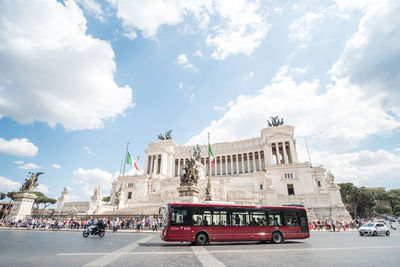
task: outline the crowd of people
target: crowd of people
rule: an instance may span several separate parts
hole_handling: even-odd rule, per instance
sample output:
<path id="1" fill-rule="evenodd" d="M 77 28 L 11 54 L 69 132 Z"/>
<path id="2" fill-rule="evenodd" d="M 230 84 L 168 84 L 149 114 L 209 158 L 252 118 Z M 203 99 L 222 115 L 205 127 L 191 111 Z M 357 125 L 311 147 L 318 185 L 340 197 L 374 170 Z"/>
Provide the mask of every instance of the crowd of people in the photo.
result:
<path id="1" fill-rule="evenodd" d="M 384 220 L 384 218 L 366 218 L 364 219 L 359 219 L 353 220 L 349 222 L 341 220 L 342 221 L 326 220 L 321 220 L 310 222 L 309 223 L 309 229 L 311 230 L 322 231 L 322 230 L 329 231 L 339 231 L 344 230 L 342 231 L 351 230 L 356 230 L 364 224 L 368 222 L 373 221 Z"/>
<path id="2" fill-rule="evenodd" d="M 156 231 L 162 229 L 162 219 L 158 217 L 144 216 L 138 216 L 134 217 L 130 217 L 96 218 L 81 218 L 77 217 L 63 218 L 55 218 L 37 219 L 33 218 L 25 220 L 21 220 L 14 222 L 9 222 L 4 219 L 0 221 L 0 227 L 9 227 L 33 229 L 55 230 L 76 229 L 85 229 L 90 226 L 96 224 L 99 220 L 103 221 L 108 229 L 114 232 L 121 230 L 129 230 L 144 231 L 142 230 Z"/>

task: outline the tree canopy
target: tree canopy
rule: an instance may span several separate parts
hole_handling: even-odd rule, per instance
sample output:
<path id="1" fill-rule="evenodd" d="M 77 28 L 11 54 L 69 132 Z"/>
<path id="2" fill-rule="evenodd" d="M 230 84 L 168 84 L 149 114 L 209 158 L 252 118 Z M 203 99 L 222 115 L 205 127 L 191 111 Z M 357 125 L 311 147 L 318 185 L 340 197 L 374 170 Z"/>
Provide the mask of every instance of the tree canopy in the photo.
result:
<path id="1" fill-rule="evenodd" d="M 43 204 L 43 209 L 44 209 L 50 205 L 50 204 L 54 204 L 58 201 L 56 199 L 50 198 L 46 196 L 42 193 L 40 192 L 32 192 L 39 198 L 36 198 L 34 202 L 35 208 L 36 209 L 38 209 L 40 204 Z"/>
<path id="2" fill-rule="evenodd" d="M 354 218 L 358 217 L 364 217 L 373 215 L 374 213 L 392 215 L 396 216 L 400 216 L 400 189 L 394 189 L 389 191 L 381 190 L 370 189 L 363 187 L 359 188 L 352 183 L 339 183 L 342 200 L 349 212 Z"/>

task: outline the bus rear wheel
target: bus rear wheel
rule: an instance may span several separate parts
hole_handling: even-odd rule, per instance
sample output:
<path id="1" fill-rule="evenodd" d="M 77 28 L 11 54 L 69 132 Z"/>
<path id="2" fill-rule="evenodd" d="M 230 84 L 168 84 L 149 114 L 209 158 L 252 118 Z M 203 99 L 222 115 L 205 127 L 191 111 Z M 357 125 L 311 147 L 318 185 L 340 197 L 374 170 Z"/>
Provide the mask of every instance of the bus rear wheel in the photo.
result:
<path id="1" fill-rule="evenodd" d="M 206 234 L 204 233 L 199 233 L 196 237 L 196 242 L 195 240 L 196 245 L 202 246 L 206 245 L 208 239 Z"/>
<path id="2" fill-rule="evenodd" d="M 272 242 L 276 244 L 281 243 L 283 242 L 283 238 L 281 233 L 279 232 L 274 232 L 272 235 Z"/>

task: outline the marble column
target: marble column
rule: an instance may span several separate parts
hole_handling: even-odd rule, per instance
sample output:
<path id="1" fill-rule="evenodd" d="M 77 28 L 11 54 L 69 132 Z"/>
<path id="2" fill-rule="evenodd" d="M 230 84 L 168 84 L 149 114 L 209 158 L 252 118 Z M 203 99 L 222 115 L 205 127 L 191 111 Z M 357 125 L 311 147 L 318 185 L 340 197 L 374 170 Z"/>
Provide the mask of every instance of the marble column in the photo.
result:
<path id="1" fill-rule="evenodd" d="M 254 151 L 252 152 L 253 158 L 253 172 L 256 172 L 257 170 L 256 165 L 255 152 Z"/>
<path id="2" fill-rule="evenodd" d="M 247 168 L 249 174 L 250 172 L 250 159 L 249 154 L 251 153 L 246 153 L 247 157 L 247 166 L 248 170 Z"/>
<path id="3" fill-rule="evenodd" d="M 283 147 L 283 153 L 284 157 L 283 155 L 284 160 L 284 164 L 288 164 L 289 162 L 288 163 L 288 158 L 286 150 L 286 143 L 285 141 L 282 143 Z"/>
<path id="4" fill-rule="evenodd" d="M 235 155 L 236 161 L 236 174 L 239 174 L 239 167 L 238 154 Z"/>
<path id="5" fill-rule="evenodd" d="M 289 143 L 291 156 L 292 160 L 292 163 L 297 163 L 297 156 L 296 151 L 294 146 L 294 142 L 296 141 L 292 140 Z"/>
<path id="6" fill-rule="evenodd" d="M 231 153 L 230 157 L 231 165 L 231 170 L 230 174 L 233 174 L 234 173 L 233 164 L 233 156 Z"/>
<path id="7" fill-rule="evenodd" d="M 258 155 L 259 165 L 259 171 L 262 171 L 262 166 L 261 155 L 261 151 L 258 151 Z"/>
<path id="8" fill-rule="evenodd" d="M 156 155 L 154 156 L 155 158 L 154 162 L 155 161 L 154 173 L 157 174 L 158 174 L 158 159 L 159 155 Z"/>
<path id="9" fill-rule="evenodd" d="M 181 160 L 182 159 L 178 158 L 178 176 L 182 175 L 181 174 L 181 167 L 180 162 L 181 164 Z"/>
<path id="10" fill-rule="evenodd" d="M 228 173 L 228 157 L 229 156 L 225 155 L 225 175 L 229 174 Z"/>
<path id="11" fill-rule="evenodd" d="M 241 156 L 241 161 L 242 169 L 242 173 L 246 172 L 245 171 L 244 164 L 244 153 L 242 153 Z"/>
<path id="12" fill-rule="evenodd" d="M 151 163 L 150 168 L 150 174 L 154 173 L 153 172 L 154 164 L 154 155 L 149 156 L 151 157 L 151 160 L 150 165 Z"/>
<path id="13" fill-rule="evenodd" d="M 280 162 L 281 164 L 280 159 L 279 144 L 280 143 L 275 143 L 276 149 L 276 157 L 277 163 L 279 166 Z"/>

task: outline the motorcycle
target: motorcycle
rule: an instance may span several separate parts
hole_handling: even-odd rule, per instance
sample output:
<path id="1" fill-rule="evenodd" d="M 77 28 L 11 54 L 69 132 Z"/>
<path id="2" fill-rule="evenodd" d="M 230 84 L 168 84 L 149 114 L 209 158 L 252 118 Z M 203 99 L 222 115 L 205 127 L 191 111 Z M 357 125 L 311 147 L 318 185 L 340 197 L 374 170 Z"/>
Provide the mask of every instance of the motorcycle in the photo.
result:
<path id="1" fill-rule="evenodd" d="M 103 227 L 90 226 L 82 232 L 84 237 L 88 237 L 90 234 L 93 235 L 98 235 L 100 237 L 104 237 L 105 233 L 105 228 Z"/>
<path id="2" fill-rule="evenodd" d="M 390 225 L 393 230 L 397 230 L 397 228 L 394 224 L 390 223 Z"/>

